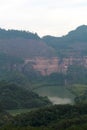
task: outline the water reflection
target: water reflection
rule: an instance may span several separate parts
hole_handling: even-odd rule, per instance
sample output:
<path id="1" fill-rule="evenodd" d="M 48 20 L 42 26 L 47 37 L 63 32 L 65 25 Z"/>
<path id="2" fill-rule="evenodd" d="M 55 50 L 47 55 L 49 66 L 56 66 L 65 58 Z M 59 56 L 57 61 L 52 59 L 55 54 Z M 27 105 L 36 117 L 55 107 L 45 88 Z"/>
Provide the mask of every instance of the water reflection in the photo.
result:
<path id="1" fill-rule="evenodd" d="M 69 92 L 65 87 L 59 86 L 44 86 L 46 87 L 42 87 L 35 90 L 35 92 L 39 94 L 41 96 L 48 96 L 51 101 L 55 104 L 69 104 L 73 103 L 74 99 L 74 94 L 73 96 L 71 92 L 70 94 L 70 90 Z"/>
<path id="2" fill-rule="evenodd" d="M 72 104 L 72 100 L 70 98 L 66 98 L 54 97 L 48 97 L 53 104 Z"/>

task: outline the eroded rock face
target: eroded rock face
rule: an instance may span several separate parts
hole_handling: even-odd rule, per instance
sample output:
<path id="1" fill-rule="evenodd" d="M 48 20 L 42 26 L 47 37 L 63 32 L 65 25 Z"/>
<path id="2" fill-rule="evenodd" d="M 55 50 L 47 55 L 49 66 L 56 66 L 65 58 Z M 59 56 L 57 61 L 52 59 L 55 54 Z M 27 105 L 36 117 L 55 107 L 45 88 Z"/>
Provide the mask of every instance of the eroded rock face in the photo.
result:
<path id="1" fill-rule="evenodd" d="M 32 63 L 33 69 L 34 69 L 38 71 L 43 75 L 50 75 L 51 73 L 58 72 L 58 58 L 57 57 L 53 57 L 49 59 L 47 58 L 39 57 L 37 57 L 33 59 L 29 59 L 25 60 L 25 64 L 26 63 L 32 62 L 33 64 Z"/>
<path id="2" fill-rule="evenodd" d="M 58 72 L 58 58 L 54 57 L 49 59 L 37 58 L 36 60 L 36 64 L 33 66 L 35 70 L 36 70 L 40 71 L 42 75 L 49 75 L 54 72 Z"/>
<path id="3" fill-rule="evenodd" d="M 87 57 L 83 57 L 73 58 L 75 57 L 61 58 L 63 59 L 56 57 L 47 58 L 41 57 L 36 57 L 32 59 L 30 59 L 30 58 L 25 60 L 25 64 L 27 64 L 31 63 L 34 70 L 39 72 L 43 75 L 50 75 L 51 73 L 60 72 L 66 73 L 67 70 L 69 65 L 73 65 L 74 64 L 78 65 L 82 65 L 86 67 L 87 67 Z"/>

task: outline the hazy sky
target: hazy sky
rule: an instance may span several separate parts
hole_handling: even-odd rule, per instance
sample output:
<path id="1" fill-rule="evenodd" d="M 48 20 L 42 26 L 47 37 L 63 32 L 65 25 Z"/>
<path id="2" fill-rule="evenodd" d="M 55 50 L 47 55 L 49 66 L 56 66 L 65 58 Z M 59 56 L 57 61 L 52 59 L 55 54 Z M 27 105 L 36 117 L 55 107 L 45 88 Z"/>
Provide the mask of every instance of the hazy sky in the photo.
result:
<path id="1" fill-rule="evenodd" d="M 58 36 L 65 35 L 69 31 L 76 28 L 77 26 L 85 24 L 87 25 L 87 0 L 0 0 L 0 26 L 1 28 L 12 29 L 18 29 L 25 30 L 33 32 L 36 32 L 41 36 L 49 34 L 51 35 Z"/>

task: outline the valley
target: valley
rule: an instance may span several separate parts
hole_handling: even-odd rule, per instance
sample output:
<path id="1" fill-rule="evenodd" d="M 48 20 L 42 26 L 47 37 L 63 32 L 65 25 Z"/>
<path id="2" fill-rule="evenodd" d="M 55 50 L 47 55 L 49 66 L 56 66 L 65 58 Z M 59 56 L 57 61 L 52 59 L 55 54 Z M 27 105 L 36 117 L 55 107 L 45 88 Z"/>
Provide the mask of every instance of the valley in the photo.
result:
<path id="1" fill-rule="evenodd" d="M 0 106 L 1 110 L 0 121 L 0 130 L 15 130 L 19 129 L 28 130 L 26 129 L 33 130 L 58 130 L 56 129 L 63 130 L 72 130 L 73 127 L 78 128 L 78 124 L 81 123 L 81 126 L 87 128 L 86 124 L 87 122 L 87 26 L 83 25 L 78 27 L 74 30 L 70 32 L 66 35 L 61 37 L 47 36 L 40 38 L 37 33 L 33 33 L 24 31 L 14 30 L 10 30 L 0 29 Z"/>
<path id="2" fill-rule="evenodd" d="M 35 92 L 42 96 L 47 96 L 50 100 L 50 101 L 54 103 L 52 104 L 73 104 L 75 96 L 71 93 L 69 92 L 71 91 L 69 91 L 65 88 L 62 86 L 44 86 L 46 87 L 39 88 L 35 90 Z"/>

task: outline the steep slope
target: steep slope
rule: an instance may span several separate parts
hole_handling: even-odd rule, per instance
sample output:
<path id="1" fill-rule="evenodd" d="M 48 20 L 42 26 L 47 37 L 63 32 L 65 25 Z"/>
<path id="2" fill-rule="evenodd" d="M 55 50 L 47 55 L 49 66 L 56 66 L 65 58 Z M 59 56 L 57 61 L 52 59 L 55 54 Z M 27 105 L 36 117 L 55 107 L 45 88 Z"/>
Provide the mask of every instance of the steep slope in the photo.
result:
<path id="1" fill-rule="evenodd" d="M 35 32 L 35 34 L 28 32 L 23 31 L 9 30 L 4 30 L 0 29 L 0 52 L 3 52 L 7 54 L 23 58 L 26 58 L 39 56 L 46 57 L 50 57 L 54 55 L 53 49 L 52 48 L 47 46 L 40 38 Z"/>
<path id="2" fill-rule="evenodd" d="M 36 33 L 34 34 L 29 32 L 13 30 L 6 30 L 0 29 L 0 50 L 1 54 L 5 54 L 5 55 L 21 59 L 23 61 L 20 65 L 20 63 L 10 61 L 9 64 L 9 66 L 11 66 L 10 70 L 17 70 L 15 71 L 20 72 L 24 75 L 28 75 L 26 76 L 32 78 L 34 74 L 35 76 L 40 75 L 49 75 L 52 73 L 62 73 L 60 72 L 66 73 L 67 70 L 70 65 L 80 65 L 86 67 L 87 67 L 87 36 L 87 26 L 85 25 L 83 25 L 70 32 L 65 36 L 61 37 L 45 36 L 41 39 Z M 9 69 L 8 68 L 8 67 L 7 67 L 4 72 Z M 0 69 L 4 68 L 6 67 L 0 67 L 2 68 Z M 8 63 L 7 61 L 6 66 Z M 3 66 L 5 64 L 1 65 Z M 9 57 L 8 60 L 9 61 Z"/>
<path id="3" fill-rule="evenodd" d="M 42 40 L 36 33 L 26 32 L 27 31 L 10 30 L 0 29 L 0 74 L 1 78 L 0 79 L 5 79 L 10 77 L 11 80 L 14 80 L 12 79 L 17 76 L 21 77 L 25 77 L 26 80 L 26 76 L 25 75 L 30 78 L 35 77 L 41 73 L 42 71 L 40 73 L 40 69 L 38 71 L 37 67 L 35 70 L 33 65 L 37 64 L 35 60 L 36 57 L 36 59 L 42 57 L 42 62 L 44 58 L 49 58 L 55 56 L 55 50 L 51 47 L 50 47 L 43 41 Z M 21 79 L 17 78 L 18 79 L 20 80 Z M 43 69 L 43 67 L 41 68 L 42 69 Z M 12 76 L 13 78 L 11 78 Z M 15 80 L 17 81 L 19 80 Z"/>

